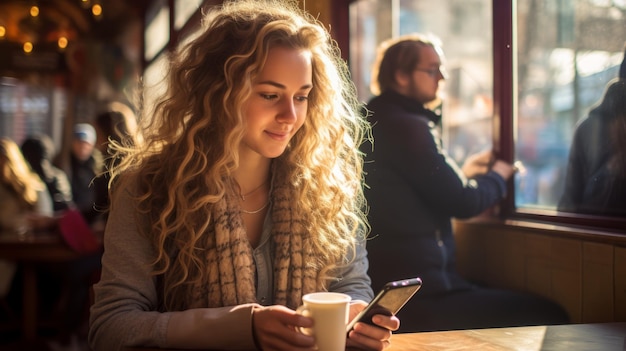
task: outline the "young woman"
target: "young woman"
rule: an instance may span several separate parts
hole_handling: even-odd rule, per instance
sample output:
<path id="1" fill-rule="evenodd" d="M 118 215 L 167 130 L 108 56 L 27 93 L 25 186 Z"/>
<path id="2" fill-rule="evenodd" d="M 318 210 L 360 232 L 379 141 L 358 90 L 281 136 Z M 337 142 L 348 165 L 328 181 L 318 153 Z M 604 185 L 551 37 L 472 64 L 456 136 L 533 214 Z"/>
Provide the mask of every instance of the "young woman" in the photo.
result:
<path id="1" fill-rule="evenodd" d="M 349 316 L 354 317 L 373 296 L 367 271 L 368 266 L 364 244 L 366 224 L 362 188 L 362 159 L 358 148 L 367 130 L 346 67 L 328 33 L 315 19 L 299 10 L 295 1 L 232 1 L 208 12 L 203 33 L 172 58 L 166 91 L 149 118 L 141 118 L 139 141 L 132 147 L 116 144 L 123 160 L 112 172 L 112 203 L 105 234 L 102 279 L 95 287 L 95 303 L 91 310 L 90 346 L 95 350 L 117 350 L 130 345 L 208 349 L 314 350 L 314 338 L 297 331 L 299 327 L 310 327 L 314 321 L 293 311 L 306 293 L 325 290 L 347 293 L 353 298 Z M 387 348 L 392 331 L 400 327 L 398 318 L 379 315 L 373 318 L 378 327 L 359 323 L 350 334 L 346 346 L 375 350 Z"/>

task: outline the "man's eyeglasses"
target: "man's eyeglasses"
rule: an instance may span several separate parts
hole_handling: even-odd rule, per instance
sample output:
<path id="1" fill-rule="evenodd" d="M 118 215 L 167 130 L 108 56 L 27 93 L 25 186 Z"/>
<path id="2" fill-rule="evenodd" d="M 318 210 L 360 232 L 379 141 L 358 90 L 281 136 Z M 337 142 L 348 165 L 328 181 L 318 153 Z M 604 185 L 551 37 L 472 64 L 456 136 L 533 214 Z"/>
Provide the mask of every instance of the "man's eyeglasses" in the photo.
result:
<path id="1" fill-rule="evenodd" d="M 445 78 L 446 75 L 445 74 L 444 70 L 440 67 L 438 68 L 431 69 L 415 68 L 414 71 L 418 71 L 427 73 L 430 77 L 435 78 L 440 74 Z"/>

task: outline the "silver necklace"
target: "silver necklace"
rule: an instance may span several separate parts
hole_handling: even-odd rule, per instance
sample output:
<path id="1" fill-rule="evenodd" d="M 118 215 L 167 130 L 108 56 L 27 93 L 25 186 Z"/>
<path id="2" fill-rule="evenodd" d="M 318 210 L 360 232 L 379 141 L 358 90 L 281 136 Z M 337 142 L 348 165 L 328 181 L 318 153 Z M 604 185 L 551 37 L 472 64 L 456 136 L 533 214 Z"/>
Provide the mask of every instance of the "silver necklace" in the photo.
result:
<path id="1" fill-rule="evenodd" d="M 268 195 L 268 199 L 266 203 L 260 208 L 256 210 L 250 211 L 246 211 L 248 210 L 241 209 L 241 212 L 248 214 L 254 214 L 258 213 L 267 207 L 269 204 L 270 202 L 269 197 Z"/>

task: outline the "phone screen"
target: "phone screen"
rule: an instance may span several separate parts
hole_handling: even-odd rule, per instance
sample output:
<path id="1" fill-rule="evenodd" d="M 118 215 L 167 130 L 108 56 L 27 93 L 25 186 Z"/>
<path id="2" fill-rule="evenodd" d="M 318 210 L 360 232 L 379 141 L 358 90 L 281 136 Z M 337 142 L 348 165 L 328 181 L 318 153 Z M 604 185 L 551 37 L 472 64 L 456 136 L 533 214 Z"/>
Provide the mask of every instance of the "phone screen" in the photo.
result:
<path id="1" fill-rule="evenodd" d="M 374 314 L 394 315 L 403 307 L 420 288 L 422 283 L 420 278 L 411 278 L 387 283 L 383 288 L 364 310 L 359 313 L 347 326 L 348 333 L 357 322 L 361 322 L 373 324 L 371 320 Z"/>

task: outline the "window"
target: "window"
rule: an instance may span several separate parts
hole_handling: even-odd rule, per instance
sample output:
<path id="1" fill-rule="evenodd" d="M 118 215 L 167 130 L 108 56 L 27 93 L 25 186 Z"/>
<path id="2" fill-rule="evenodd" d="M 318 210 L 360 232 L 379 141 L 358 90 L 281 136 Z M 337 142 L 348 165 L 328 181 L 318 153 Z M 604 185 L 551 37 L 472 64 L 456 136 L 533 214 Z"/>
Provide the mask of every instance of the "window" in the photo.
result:
<path id="1" fill-rule="evenodd" d="M 174 13 L 175 15 L 174 26 L 176 30 L 180 30 L 187 23 L 191 16 L 198 11 L 200 7 L 204 0 L 176 0 L 174 4 Z"/>
<path id="2" fill-rule="evenodd" d="M 619 66 L 624 56 L 624 44 L 626 40 L 626 1 L 577 0 L 573 1 L 518 0 L 514 10 L 517 25 L 514 29 L 515 88 L 517 125 L 515 136 L 515 157 L 525 165 L 526 170 L 516 179 L 515 204 L 519 209 L 556 209 L 562 199 L 573 135 L 578 124 L 588 116 L 589 112 L 602 98 L 608 84 L 617 79 Z M 607 214 L 605 210 L 594 205 L 596 210 L 584 209 L 584 213 Z M 582 212 L 582 208 L 565 209 L 570 212 Z M 585 144 L 586 148 L 595 146 Z"/>
<path id="3" fill-rule="evenodd" d="M 410 32 L 433 33 L 442 40 L 448 78 L 444 83 L 443 132 L 444 144 L 453 158 L 461 164 L 467 155 L 492 147 L 508 160 L 521 162 L 526 170 L 517 174 L 511 190 L 512 195 L 502 210 L 509 216 L 624 229 L 626 218 L 559 212 L 557 206 L 562 193 L 571 142 L 577 124 L 601 98 L 608 83 L 614 79 L 623 58 L 626 39 L 626 0 L 441 0 L 436 2 L 425 0 L 358 0 L 350 2 L 350 67 L 361 101 L 367 101 L 371 96 L 368 87 L 376 46 L 383 40 Z"/>
<path id="4" fill-rule="evenodd" d="M 446 97 L 443 108 L 445 116 L 443 120 L 445 131 L 444 136 L 450 155 L 460 163 L 468 155 L 492 146 L 493 85 L 491 5 L 490 0 L 447 0 L 435 2 L 426 0 L 363 0 L 354 2 L 351 9 L 351 46 L 354 50 L 351 54 L 351 66 L 361 100 L 366 101 L 371 97 L 368 86 L 371 78 L 369 74 L 377 46 L 382 41 L 388 38 L 414 32 L 436 35 L 442 41 L 445 58 L 445 66 L 448 76 L 444 84 Z"/>
<path id="5" fill-rule="evenodd" d="M 155 99 L 165 93 L 167 88 L 166 75 L 168 71 L 169 59 L 169 53 L 164 50 L 157 50 L 158 54 L 148 61 L 145 69 L 143 73 L 143 107 L 148 111 L 154 107 Z M 202 0 L 187 1 L 177 0 L 175 3 L 174 13 L 176 20 L 175 30 L 176 43 L 170 42 L 169 35 L 167 43 L 157 45 L 162 48 L 166 47 L 170 50 L 178 50 L 201 34 L 199 21 L 189 19 L 201 6 Z M 170 33 L 170 28 L 169 17 L 162 17 L 166 14 L 169 16 L 169 7 L 163 6 L 158 10 L 158 14 L 149 26 L 155 26 L 155 33 Z M 145 116 L 151 116 L 153 112 L 148 112 Z"/>
<path id="6" fill-rule="evenodd" d="M 166 54 L 162 54 L 153 60 L 153 61 L 145 70 L 143 76 L 144 85 L 143 88 L 143 104 L 142 108 L 147 110 L 146 116 L 152 116 L 152 108 L 154 108 L 156 98 L 164 93 L 167 88 L 167 83 L 165 80 L 168 67 L 168 58 Z"/>
<path id="7" fill-rule="evenodd" d="M 145 49 L 144 56 L 145 60 L 148 61 L 152 60 L 170 41 L 170 8 L 165 4 L 159 7 L 155 6 L 151 9 L 155 13 L 149 12 L 146 16 L 147 25 L 144 32 Z"/>
<path id="8" fill-rule="evenodd" d="M 445 90 L 443 127 L 445 131 L 443 135 L 449 153 L 459 164 L 470 154 L 492 147 L 493 84 L 491 0 L 444 0 L 435 2 L 427 0 L 362 0 L 351 3 L 350 65 L 361 101 L 368 101 L 371 95 L 368 87 L 371 79 L 370 72 L 378 44 L 386 39 L 414 32 L 434 35 L 442 41 L 445 58 L 444 64 L 449 77 L 440 85 Z"/>
<path id="9" fill-rule="evenodd" d="M 38 85 L 19 80 L 15 78 L 0 77 L 0 136 L 10 138 L 20 145 L 25 138 L 36 133 L 43 133 L 51 136 L 55 143 L 56 149 L 60 150 L 63 118 L 66 113 L 67 95 L 64 90 L 51 84 L 47 85 Z"/>

